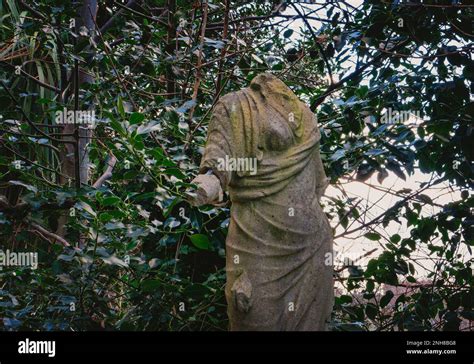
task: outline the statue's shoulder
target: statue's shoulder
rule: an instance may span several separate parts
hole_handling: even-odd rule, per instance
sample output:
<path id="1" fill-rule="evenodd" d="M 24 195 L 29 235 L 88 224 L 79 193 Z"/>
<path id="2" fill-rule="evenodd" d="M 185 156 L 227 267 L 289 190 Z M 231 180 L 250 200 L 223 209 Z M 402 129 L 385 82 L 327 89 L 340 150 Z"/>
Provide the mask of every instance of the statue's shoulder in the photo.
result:
<path id="1" fill-rule="evenodd" d="M 237 91 L 231 92 L 221 97 L 214 107 L 213 112 L 215 115 L 216 113 L 229 115 L 233 112 L 240 109 L 240 105 L 243 99 L 244 94 L 246 89 L 242 89 Z"/>
<path id="2" fill-rule="evenodd" d="M 246 90 L 247 89 L 244 89 L 240 90 L 228 93 L 220 98 L 218 102 L 218 103 L 228 106 L 235 102 L 238 102 L 241 98 Z"/>
<path id="3" fill-rule="evenodd" d="M 303 114 L 305 118 L 309 119 L 317 125 L 317 116 L 315 112 L 313 112 L 307 104 L 300 100 L 302 111 Z"/>

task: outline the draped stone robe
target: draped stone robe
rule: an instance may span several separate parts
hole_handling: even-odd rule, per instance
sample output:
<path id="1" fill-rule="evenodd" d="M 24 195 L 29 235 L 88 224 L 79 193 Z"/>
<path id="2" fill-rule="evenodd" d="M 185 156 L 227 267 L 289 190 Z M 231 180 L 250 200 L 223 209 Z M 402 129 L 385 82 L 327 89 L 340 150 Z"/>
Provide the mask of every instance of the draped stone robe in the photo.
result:
<path id="1" fill-rule="evenodd" d="M 232 202 L 230 223 L 226 243 L 226 296 L 231 330 L 325 330 L 330 317 L 333 301 L 333 268 L 327 261 L 326 253 L 332 253 L 332 231 L 328 221 L 319 204 L 319 198 L 328 183 L 319 154 L 320 134 L 315 117 L 306 105 L 302 103 L 286 85 L 274 76 L 265 73 L 256 77 L 248 88 L 224 96 L 215 107 L 208 131 L 208 138 L 199 173 L 205 173 L 210 169 L 219 179 L 222 187 L 228 190 Z M 219 167 L 219 158 L 257 158 L 257 171 L 226 171 Z"/>

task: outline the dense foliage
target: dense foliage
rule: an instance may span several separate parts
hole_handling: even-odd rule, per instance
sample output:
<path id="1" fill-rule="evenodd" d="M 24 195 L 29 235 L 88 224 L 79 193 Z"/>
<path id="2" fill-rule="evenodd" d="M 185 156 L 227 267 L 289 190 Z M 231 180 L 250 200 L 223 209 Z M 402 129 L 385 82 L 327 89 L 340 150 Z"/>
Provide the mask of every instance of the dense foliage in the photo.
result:
<path id="1" fill-rule="evenodd" d="M 347 2 L 317 1 L 312 5 L 275 1 L 182 1 L 178 0 L 74 2 L 54 0 L 28 1 L 0 1 L 0 151 L 0 249 L 39 252 L 39 269 L 5 267 L 0 272 L 0 312 L 4 330 L 38 329 L 43 330 L 226 330 L 224 289 L 225 239 L 230 206 L 192 208 L 185 199 L 198 166 L 213 105 L 222 95 L 246 86 L 258 72 L 271 71 L 286 82 L 317 114 L 323 136 L 321 145 L 326 171 L 334 186 L 346 177 L 364 181 L 376 173 L 380 184 L 390 172 L 404 180 L 418 169 L 433 177 L 418 189 L 394 192 L 403 197 L 381 215 L 372 217 L 355 200 L 343 196 L 322 200 L 333 226 L 339 225 L 345 230 L 338 238 L 358 234 L 378 242 L 384 251 L 365 267 L 345 265 L 334 274 L 343 291 L 336 298 L 332 328 L 338 330 L 458 330 L 461 320 L 473 321 L 473 266 L 466 258 L 473 247 L 473 198 L 470 192 L 473 175 L 472 120 L 474 112 L 473 8 L 460 1 L 366 2 L 356 6 Z M 95 110 L 95 126 L 88 131 L 57 123 L 56 112 L 63 110 Z M 460 198 L 428 215 L 423 206 L 437 206 L 423 191 L 447 182 Z M 434 269 L 422 283 L 415 278 L 416 256 L 421 249 L 434 261 Z M 387 109 L 417 112 L 422 121 L 387 123 L 382 117 Z M 387 235 L 384 228 L 393 221 L 408 228 L 407 236 Z M 410 293 L 396 294 L 391 290 L 379 291 L 385 286 L 410 288 Z"/>

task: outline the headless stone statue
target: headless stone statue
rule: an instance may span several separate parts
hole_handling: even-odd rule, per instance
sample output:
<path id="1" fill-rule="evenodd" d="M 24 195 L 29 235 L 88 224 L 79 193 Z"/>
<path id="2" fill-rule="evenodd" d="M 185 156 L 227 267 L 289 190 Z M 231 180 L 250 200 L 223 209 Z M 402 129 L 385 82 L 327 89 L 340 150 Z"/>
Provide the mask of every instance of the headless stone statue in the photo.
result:
<path id="1" fill-rule="evenodd" d="M 232 201 L 230 225 L 226 242 L 226 266 L 227 282 L 225 291 L 231 330 L 266 330 L 283 331 L 306 330 L 325 330 L 329 321 L 333 303 L 333 267 L 327 263 L 327 253 L 332 253 L 332 229 L 318 202 L 328 183 L 319 154 L 320 135 L 315 116 L 282 81 L 270 74 L 264 72 L 252 80 L 250 87 L 223 96 L 215 107 L 208 131 L 208 136 L 199 174 L 193 182 L 198 186 L 192 202 L 195 206 L 222 201 L 223 190 L 227 190 Z"/>

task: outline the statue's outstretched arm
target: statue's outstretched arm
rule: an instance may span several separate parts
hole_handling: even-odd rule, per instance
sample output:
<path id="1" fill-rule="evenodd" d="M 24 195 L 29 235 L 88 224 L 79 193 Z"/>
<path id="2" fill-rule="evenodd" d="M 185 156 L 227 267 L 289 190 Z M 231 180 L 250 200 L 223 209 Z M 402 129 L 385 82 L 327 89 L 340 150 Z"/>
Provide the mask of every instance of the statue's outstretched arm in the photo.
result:
<path id="1" fill-rule="evenodd" d="M 188 194 L 190 203 L 194 206 L 199 206 L 207 204 L 217 204 L 223 201 L 223 191 L 220 180 L 212 173 L 212 170 L 210 170 L 205 174 L 199 174 L 191 183 L 195 184 L 198 188 L 190 194 Z"/>
<path id="2" fill-rule="evenodd" d="M 208 129 L 208 134 L 205 148 L 198 176 L 191 182 L 196 185 L 197 189 L 188 194 L 190 203 L 195 206 L 210 204 L 219 205 L 223 200 L 223 196 L 231 177 L 231 172 L 219 169 L 219 160 L 223 159 L 227 156 L 233 156 L 232 150 L 231 125 L 229 114 L 223 101 L 219 101 L 214 108 Z"/>

